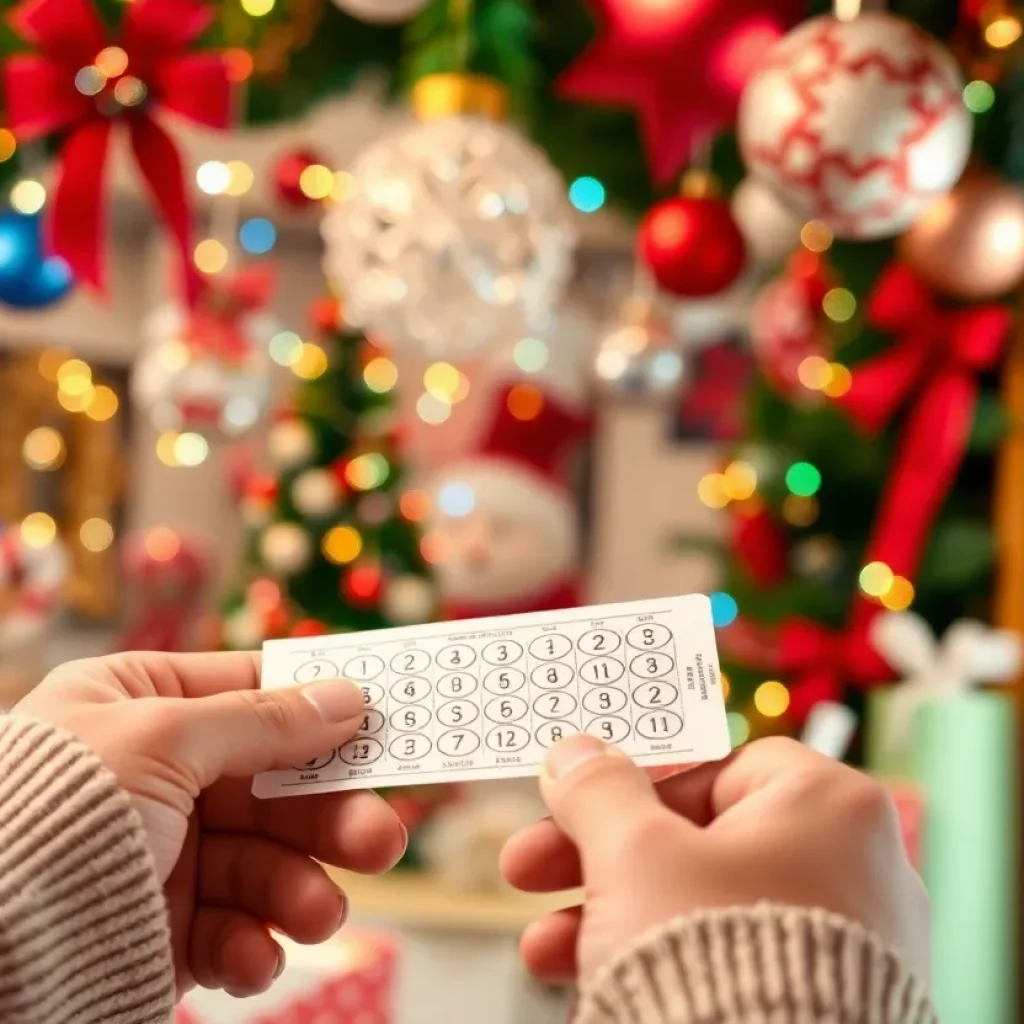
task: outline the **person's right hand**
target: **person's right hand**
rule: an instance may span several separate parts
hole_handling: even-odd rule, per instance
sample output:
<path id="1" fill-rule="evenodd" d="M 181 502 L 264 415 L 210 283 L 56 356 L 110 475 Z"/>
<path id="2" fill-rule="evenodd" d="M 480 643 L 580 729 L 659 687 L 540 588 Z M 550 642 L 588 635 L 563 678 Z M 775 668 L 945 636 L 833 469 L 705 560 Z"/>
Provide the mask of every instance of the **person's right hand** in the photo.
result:
<path id="1" fill-rule="evenodd" d="M 529 892 L 552 892 L 585 886 L 585 906 L 552 914 L 534 923 L 523 936 L 522 953 L 532 971 L 547 982 L 577 980 L 585 986 L 596 972 L 647 931 L 673 918 L 706 909 L 749 906 L 762 901 L 830 911 L 861 924 L 899 952 L 909 967 L 927 981 L 929 953 L 929 907 L 923 884 L 907 860 L 894 805 L 884 788 L 862 773 L 832 761 L 791 740 L 770 739 L 750 744 L 722 763 L 705 765 L 657 783 L 619 751 L 581 734 L 561 742 L 550 752 L 541 781 L 542 794 L 553 816 L 513 836 L 504 850 L 501 868 L 515 887 Z"/>

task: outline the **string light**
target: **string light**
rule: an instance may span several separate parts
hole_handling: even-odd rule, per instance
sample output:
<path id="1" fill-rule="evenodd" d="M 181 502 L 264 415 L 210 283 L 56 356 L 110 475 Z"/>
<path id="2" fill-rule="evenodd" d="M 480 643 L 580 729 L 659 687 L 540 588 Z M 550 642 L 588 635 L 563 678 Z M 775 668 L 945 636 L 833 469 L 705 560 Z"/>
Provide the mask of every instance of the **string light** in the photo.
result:
<path id="1" fill-rule="evenodd" d="M 439 425 L 447 421 L 451 417 L 452 408 L 450 403 L 435 395 L 424 393 L 417 399 L 416 408 L 417 414 L 422 421 L 429 425 Z"/>
<path id="2" fill-rule="evenodd" d="M 23 459 L 31 468 L 40 471 L 51 471 L 57 469 L 63 464 L 66 453 L 64 439 L 58 431 L 50 427 L 39 427 L 34 429 L 25 437 L 22 448 Z"/>
<path id="3" fill-rule="evenodd" d="M 703 504 L 712 509 L 721 509 L 729 505 L 730 497 L 726 490 L 724 476 L 719 473 L 711 473 L 702 477 L 697 486 L 698 497 Z"/>
<path id="4" fill-rule="evenodd" d="M 1006 12 L 994 18 L 984 29 L 984 39 L 989 46 L 995 49 L 1005 49 L 1016 43 L 1022 34 L 1022 23 L 1016 16 Z"/>
<path id="5" fill-rule="evenodd" d="M 435 565 L 442 564 L 449 556 L 451 548 L 451 542 L 447 534 L 439 530 L 432 530 L 424 534 L 420 542 L 420 551 L 423 558 L 428 564 Z"/>
<path id="6" fill-rule="evenodd" d="M 26 215 L 33 215 L 39 212 L 44 207 L 47 197 L 46 189 L 41 182 L 33 179 L 22 179 L 12 187 L 9 198 L 10 204 L 17 212 Z"/>
<path id="7" fill-rule="evenodd" d="M 243 10 L 252 17 L 262 17 L 268 14 L 273 10 L 276 0 L 240 0 Z"/>
<path id="8" fill-rule="evenodd" d="M 352 459 L 346 467 L 345 472 L 346 481 L 353 489 L 364 491 L 373 489 L 382 485 L 386 480 L 390 472 L 389 462 L 380 453 L 366 453 Z"/>
<path id="9" fill-rule="evenodd" d="M 822 309 L 826 316 L 835 323 L 844 323 L 848 321 L 854 316 L 857 306 L 856 300 L 852 292 L 844 288 L 833 288 L 828 291 L 822 301 Z"/>
<path id="10" fill-rule="evenodd" d="M 828 385 L 832 378 L 832 367 L 828 360 L 820 356 L 812 355 L 802 360 L 797 369 L 797 375 L 801 384 L 810 390 L 817 391 L 822 390 Z"/>
<path id="11" fill-rule="evenodd" d="M 242 224 L 239 230 L 239 241 L 242 248 L 247 252 L 254 255 L 260 255 L 265 254 L 273 248 L 277 239 L 277 233 L 273 224 L 265 218 L 259 217 L 249 219 Z"/>
<path id="12" fill-rule="evenodd" d="M 799 497 L 810 497 L 816 494 L 820 488 L 822 481 L 820 471 L 814 466 L 807 462 L 798 462 L 791 465 L 786 473 L 785 482 L 788 490 Z"/>
<path id="13" fill-rule="evenodd" d="M 308 342 L 303 342 L 290 365 L 293 373 L 300 378 L 308 381 L 317 379 L 325 373 L 328 367 L 328 358 L 325 350 L 318 345 Z"/>
<path id="14" fill-rule="evenodd" d="M 256 65 L 253 56 L 243 48 L 235 47 L 223 51 L 223 57 L 230 82 L 237 83 L 245 82 L 252 74 Z"/>
<path id="15" fill-rule="evenodd" d="M 75 76 L 74 84 L 77 91 L 86 96 L 96 96 L 107 86 L 107 79 L 98 68 L 93 65 L 89 65 L 79 69 Z"/>
<path id="16" fill-rule="evenodd" d="M 358 530 L 351 526 L 346 525 L 332 528 L 325 534 L 322 544 L 322 548 L 325 558 L 334 564 L 341 565 L 354 561 L 362 551 L 363 545 L 362 538 Z"/>
<path id="17" fill-rule="evenodd" d="M 240 160 L 233 160 L 228 162 L 227 167 L 229 178 L 225 190 L 226 194 L 233 197 L 241 197 L 248 193 L 253 186 L 255 179 L 253 170 L 249 164 Z"/>
<path id="18" fill-rule="evenodd" d="M 800 239 L 803 246 L 810 252 L 817 253 L 826 251 L 832 244 L 834 236 L 827 224 L 818 220 L 813 220 L 804 224 L 800 233 Z"/>
<path id="19" fill-rule="evenodd" d="M 606 191 L 602 183 L 594 177 L 585 176 L 575 179 L 569 187 L 568 196 L 571 204 L 579 211 L 588 214 L 596 212 L 604 206 L 606 198 Z"/>
<path id="20" fill-rule="evenodd" d="M 49 546 L 55 539 L 57 535 L 57 528 L 55 520 L 49 514 L 41 512 L 33 512 L 26 516 L 20 524 L 20 532 L 22 540 L 28 547 L 38 550 Z"/>
<path id="21" fill-rule="evenodd" d="M 100 518 L 91 518 L 83 522 L 79 530 L 79 540 L 84 548 L 93 553 L 100 553 L 106 550 L 112 545 L 114 538 L 114 530 L 110 523 Z"/>
<path id="22" fill-rule="evenodd" d="M 284 367 L 291 367 L 298 360 L 302 346 L 302 339 L 295 333 L 291 331 L 280 331 L 273 336 L 269 344 L 269 353 L 272 360 L 277 364 Z"/>
<path id="23" fill-rule="evenodd" d="M 79 359 L 70 359 L 64 361 L 58 369 L 56 377 L 59 390 L 67 395 L 83 395 L 92 390 L 92 372 L 87 363 Z"/>
<path id="24" fill-rule="evenodd" d="M 100 51 L 94 62 L 96 68 L 108 79 L 115 78 L 124 74 L 128 67 L 129 59 L 127 52 L 119 46 L 109 46 Z"/>
<path id="25" fill-rule="evenodd" d="M 117 81 L 113 89 L 113 95 L 116 102 L 126 107 L 140 106 L 145 99 L 147 92 L 146 87 L 142 81 L 132 76 L 125 76 Z"/>
<path id="26" fill-rule="evenodd" d="M 274 611 L 282 604 L 282 593 L 280 585 L 275 580 L 265 579 L 254 580 L 248 588 L 246 594 L 246 600 L 258 613 L 266 614 Z"/>
<path id="27" fill-rule="evenodd" d="M 174 456 L 179 465 L 185 467 L 195 467 L 202 464 L 209 455 L 209 442 L 201 435 L 190 432 L 178 434 L 174 441 Z"/>
<path id="28" fill-rule="evenodd" d="M 880 598 L 882 604 L 887 610 L 896 612 L 908 609 L 913 602 L 915 595 L 914 587 L 909 580 L 901 576 L 894 576 L 890 587 Z"/>
<path id="29" fill-rule="evenodd" d="M 304 196 L 312 200 L 322 200 L 328 198 L 334 190 L 335 184 L 334 175 L 330 169 L 320 164 L 310 164 L 301 171 L 299 182 L 299 187 Z"/>
<path id="30" fill-rule="evenodd" d="M 781 682 L 771 680 L 763 682 L 754 692 L 754 705 L 758 712 L 766 718 L 775 718 L 784 714 L 790 703 L 790 695 L 788 690 Z"/>
<path id="31" fill-rule="evenodd" d="M 794 526 L 803 527 L 811 525 L 817 518 L 819 514 L 819 504 L 813 497 L 804 497 L 791 494 L 784 499 L 782 506 L 782 514 L 786 522 Z"/>
<path id="32" fill-rule="evenodd" d="M 743 461 L 734 461 L 726 469 L 723 475 L 723 489 L 729 500 L 742 501 L 748 499 L 754 494 L 757 484 L 757 475 L 753 466 Z"/>
<path id="33" fill-rule="evenodd" d="M 199 165 L 196 171 L 196 183 L 200 190 L 206 194 L 211 196 L 223 194 L 229 187 L 231 183 L 231 170 L 226 163 L 219 161 L 207 161 Z"/>
<path id="34" fill-rule="evenodd" d="M 109 386 L 101 385 L 94 389 L 90 401 L 84 410 L 87 417 L 97 422 L 109 421 L 117 412 L 119 407 L 119 400 L 115 392 Z"/>
<path id="35" fill-rule="evenodd" d="M 993 105 L 995 101 L 995 91 L 989 83 L 981 80 L 976 80 L 966 84 L 962 95 L 964 106 L 974 114 L 986 113 Z"/>
<path id="36" fill-rule="evenodd" d="M 853 380 L 851 371 L 844 365 L 833 362 L 830 366 L 830 379 L 822 389 L 823 393 L 830 398 L 838 398 L 846 394 L 852 386 Z"/>
<path id="37" fill-rule="evenodd" d="M 432 363 L 426 370 L 423 379 L 424 387 L 427 393 L 450 404 L 454 393 L 458 389 L 460 382 L 460 371 L 450 363 L 442 362 Z"/>
<path id="38" fill-rule="evenodd" d="M 15 135 L 8 129 L 4 128 L 0 130 L 0 163 L 10 160 L 15 154 L 17 147 L 17 141 Z"/>
<path id="39" fill-rule="evenodd" d="M 895 577 L 890 567 L 884 563 L 875 561 L 864 566 L 859 573 L 859 585 L 863 592 L 869 596 L 879 598 L 888 592 L 893 585 Z"/>
<path id="40" fill-rule="evenodd" d="M 180 464 L 175 453 L 175 444 L 179 435 L 175 432 L 165 432 L 158 436 L 155 447 L 156 455 L 160 462 L 169 467 L 176 468 L 180 466 Z"/>
<path id="41" fill-rule="evenodd" d="M 738 712 L 734 711 L 727 712 L 727 721 L 731 743 L 734 749 L 744 744 L 750 738 L 750 725 L 746 718 Z"/>
<path id="42" fill-rule="evenodd" d="M 174 559 L 181 551 L 181 539 L 175 531 L 166 527 L 156 527 L 147 533 L 143 543 L 146 554 L 155 561 L 162 562 L 168 562 Z"/>
<path id="43" fill-rule="evenodd" d="M 399 500 L 399 510 L 403 517 L 412 522 L 420 522 L 429 514 L 431 507 L 431 501 L 429 495 L 425 492 L 416 488 L 404 491 Z"/>
<path id="44" fill-rule="evenodd" d="M 507 398 L 507 406 L 509 411 L 514 418 L 521 421 L 529 421 L 538 417 L 543 409 L 544 401 L 543 395 L 540 390 L 531 385 L 517 384 L 510 391 Z"/>
<path id="45" fill-rule="evenodd" d="M 206 274 L 217 274 L 225 269 L 229 260 L 228 250 L 223 243 L 216 239 L 209 238 L 201 241 L 196 245 L 194 252 L 194 261 L 199 270 Z"/>
<path id="46" fill-rule="evenodd" d="M 363 370 L 363 377 L 367 387 L 376 393 L 383 394 L 394 388 L 398 380 L 398 367 L 391 359 L 384 357 L 375 357 L 368 362 Z"/>
<path id="47" fill-rule="evenodd" d="M 513 359 L 518 369 L 525 373 L 536 373 L 543 369 L 548 363 L 550 354 L 547 346 L 542 340 L 531 337 L 524 337 L 518 341 L 513 351 Z"/>
<path id="48" fill-rule="evenodd" d="M 475 506 L 475 493 L 472 487 L 464 482 L 458 481 L 450 481 L 441 488 L 438 495 L 438 506 L 445 514 L 454 518 L 464 517 L 470 514 Z"/>
<path id="49" fill-rule="evenodd" d="M 710 595 L 710 600 L 713 623 L 716 628 L 723 628 L 734 622 L 738 615 L 738 605 L 735 599 L 729 594 L 725 592 L 717 592 Z"/>

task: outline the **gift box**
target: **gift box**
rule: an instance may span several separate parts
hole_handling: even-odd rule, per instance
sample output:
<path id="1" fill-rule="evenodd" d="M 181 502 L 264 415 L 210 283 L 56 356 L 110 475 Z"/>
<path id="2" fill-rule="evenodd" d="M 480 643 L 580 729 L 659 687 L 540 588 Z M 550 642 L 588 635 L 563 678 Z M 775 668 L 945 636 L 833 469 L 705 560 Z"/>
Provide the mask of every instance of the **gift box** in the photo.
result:
<path id="1" fill-rule="evenodd" d="M 397 962 L 397 940 L 388 934 L 346 931 L 344 935 L 318 947 L 302 947 L 276 936 L 287 955 L 287 967 L 268 993 L 247 999 L 237 999 L 222 992 L 199 990 L 189 994 L 179 1008 L 175 1024 L 393 1024 L 392 1008 Z"/>
<path id="2" fill-rule="evenodd" d="M 918 871 L 922 871 L 922 836 L 924 805 L 920 792 L 911 786 L 903 784 L 890 784 L 888 788 L 898 811 L 902 835 L 910 862 Z"/>

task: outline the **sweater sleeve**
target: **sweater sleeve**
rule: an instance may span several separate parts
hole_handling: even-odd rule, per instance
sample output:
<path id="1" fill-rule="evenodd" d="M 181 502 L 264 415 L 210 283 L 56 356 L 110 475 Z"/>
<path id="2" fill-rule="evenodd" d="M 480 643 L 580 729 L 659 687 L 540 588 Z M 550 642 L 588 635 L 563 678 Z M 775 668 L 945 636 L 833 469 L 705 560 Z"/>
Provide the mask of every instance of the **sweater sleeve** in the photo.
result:
<path id="1" fill-rule="evenodd" d="M 763 904 L 752 907 L 711 911 L 675 920 L 647 935 L 606 967 L 583 995 L 576 1024 L 795 1024 L 939 1024 L 925 987 L 880 940 L 859 925 L 825 911 Z"/>
<path id="2" fill-rule="evenodd" d="M 0 715 L 0 1021 L 14 1024 L 167 1024 L 174 1005 L 174 981 L 168 924 L 162 891 L 138 816 L 113 776 L 90 750 L 68 734 L 26 717 Z"/>

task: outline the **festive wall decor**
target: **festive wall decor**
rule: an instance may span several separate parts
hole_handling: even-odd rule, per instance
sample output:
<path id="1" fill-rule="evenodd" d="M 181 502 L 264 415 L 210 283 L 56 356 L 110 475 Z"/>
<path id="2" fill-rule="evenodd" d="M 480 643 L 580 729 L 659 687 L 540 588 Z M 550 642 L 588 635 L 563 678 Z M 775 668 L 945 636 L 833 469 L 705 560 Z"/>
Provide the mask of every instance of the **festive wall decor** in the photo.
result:
<path id="1" fill-rule="evenodd" d="M 214 9 L 198 0 L 138 0 L 126 6 L 119 34 L 111 36 L 90 0 L 25 0 L 10 13 L 11 27 L 36 50 L 7 57 L 2 70 L 6 123 L 19 139 L 30 141 L 63 132 L 59 182 L 49 214 L 54 254 L 66 260 L 75 278 L 101 290 L 104 284 L 103 237 L 105 215 L 104 176 L 113 128 L 119 123 L 125 125 L 136 164 L 180 253 L 182 283 L 190 302 L 200 290 L 191 250 L 191 213 L 180 155 L 174 142 L 153 114 L 172 113 L 213 129 L 225 129 L 230 123 L 230 83 L 227 63 L 220 54 L 191 49 L 214 19 Z"/>
<path id="2" fill-rule="evenodd" d="M 961 99 L 965 83 L 951 54 L 914 24 L 883 12 L 866 12 L 848 22 L 825 16 L 803 23 L 773 47 L 745 90 L 739 114 L 739 141 L 748 169 L 800 215 L 823 220 L 839 237 L 861 239 L 893 236 L 909 226 L 929 205 L 955 185 L 967 162 L 972 139 L 972 117 Z"/>

